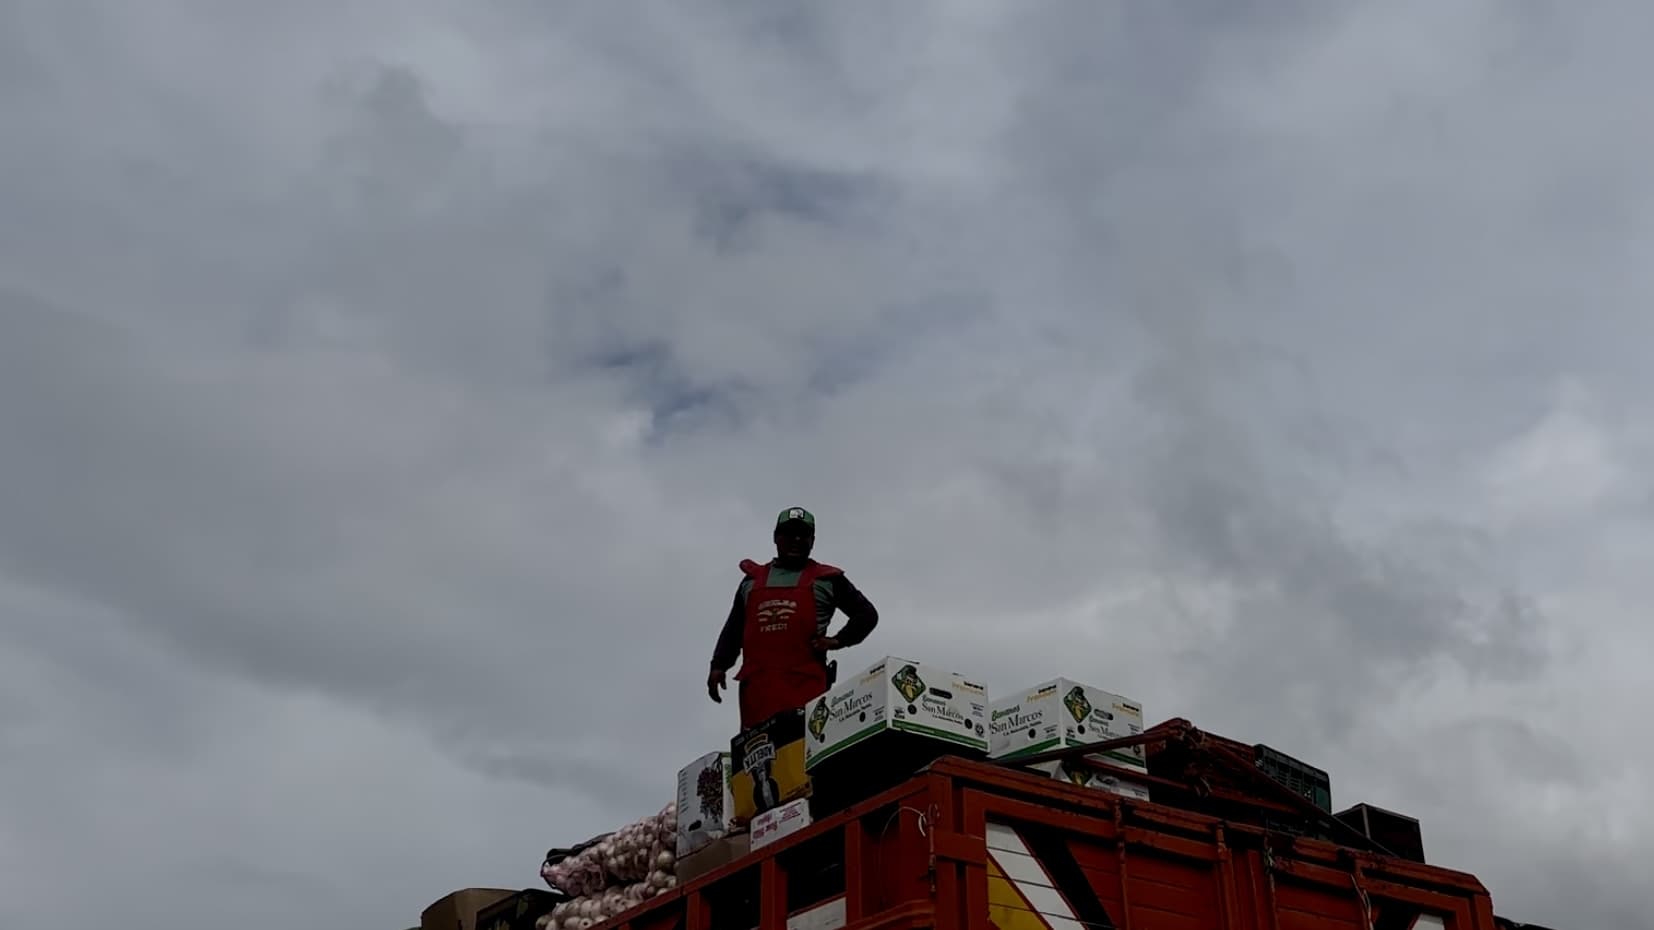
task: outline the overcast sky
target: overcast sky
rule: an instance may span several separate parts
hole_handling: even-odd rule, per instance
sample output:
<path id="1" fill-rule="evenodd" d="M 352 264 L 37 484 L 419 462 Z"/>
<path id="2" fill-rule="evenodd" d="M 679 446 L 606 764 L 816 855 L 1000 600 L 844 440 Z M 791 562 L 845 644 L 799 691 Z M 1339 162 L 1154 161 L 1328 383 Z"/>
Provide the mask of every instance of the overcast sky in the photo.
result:
<path id="1" fill-rule="evenodd" d="M 430 901 L 464 885 L 535 887 L 542 853 L 655 811 L 672 797 L 676 768 L 728 741 L 736 711 L 704 699 L 705 665 L 744 557 L 765 557 L 774 512 L 799 503 L 820 517 L 818 557 L 844 566 L 885 616 L 873 640 L 841 658 L 852 669 L 892 653 L 961 669 L 1006 690 L 1065 675 L 1138 698 L 1152 722 L 1176 716 L 1329 768 L 1337 807 L 1364 800 L 1420 816 L 1430 859 L 1481 876 L 1504 915 L 1572 930 L 1654 926 L 1643 897 L 1654 834 L 1642 711 L 1654 703 L 1643 565 L 1654 541 L 1648 347 L 1654 337 L 1654 140 L 1646 114 L 1648 4 L 1219 2 L 439 3 L 428 0 L 0 0 L 0 925 L 170 930 L 412 926 Z"/>

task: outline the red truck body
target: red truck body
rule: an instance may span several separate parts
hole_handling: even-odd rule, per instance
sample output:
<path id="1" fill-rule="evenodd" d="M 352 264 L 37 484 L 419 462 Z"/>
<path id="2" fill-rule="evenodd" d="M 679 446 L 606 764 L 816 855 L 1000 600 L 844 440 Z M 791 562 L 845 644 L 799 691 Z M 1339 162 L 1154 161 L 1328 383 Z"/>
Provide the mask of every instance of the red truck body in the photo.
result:
<path id="1" fill-rule="evenodd" d="M 1160 775 L 1146 780 L 1155 794 L 1152 803 L 1070 784 L 1040 773 L 988 762 L 942 757 L 906 781 L 838 811 L 817 811 L 814 824 L 690 881 L 609 922 L 601 930 L 1133 930 L 1499 930 L 1488 891 L 1471 875 L 1386 854 L 1352 837 L 1336 841 L 1286 834 L 1244 820 L 1269 806 L 1286 813 L 1303 799 L 1244 789 L 1200 765 L 1224 762 L 1227 740 L 1206 741 L 1184 721 L 1171 721 L 1135 740 L 1159 740 Z"/>

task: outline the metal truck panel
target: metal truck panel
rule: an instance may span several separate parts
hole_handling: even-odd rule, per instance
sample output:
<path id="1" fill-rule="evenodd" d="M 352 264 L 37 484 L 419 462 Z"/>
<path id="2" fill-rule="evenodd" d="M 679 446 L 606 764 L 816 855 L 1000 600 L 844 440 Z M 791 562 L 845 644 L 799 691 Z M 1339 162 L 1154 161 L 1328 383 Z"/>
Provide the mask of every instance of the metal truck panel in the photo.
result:
<path id="1" fill-rule="evenodd" d="M 725 865 L 606 923 L 605 930 L 1111 930 L 1496 930 L 1488 892 L 1472 875 L 1314 839 L 1283 835 L 1199 813 L 1094 791 L 991 764 L 946 757 L 895 789 L 840 811 L 818 811 L 814 825 Z"/>

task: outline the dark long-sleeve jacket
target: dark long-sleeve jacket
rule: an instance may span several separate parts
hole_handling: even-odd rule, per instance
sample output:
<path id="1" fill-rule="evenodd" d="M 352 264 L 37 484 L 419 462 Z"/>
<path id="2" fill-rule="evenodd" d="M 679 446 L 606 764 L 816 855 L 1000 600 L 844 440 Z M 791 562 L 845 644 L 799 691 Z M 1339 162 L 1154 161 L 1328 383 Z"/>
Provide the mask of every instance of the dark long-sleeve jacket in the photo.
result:
<path id="1" fill-rule="evenodd" d="M 817 610 L 817 632 L 826 636 L 834 611 L 843 611 L 846 620 L 845 625 L 834 637 L 845 647 L 859 644 L 869 636 L 878 623 L 878 612 L 868 598 L 841 572 L 817 581 L 814 591 Z M 741 652 L 745 622 L 747 594 L 753 584 L 752 579 L 743 577 L 715 646 L 711 663 L 712 669 L 726 671 L 734 666 Z"/>

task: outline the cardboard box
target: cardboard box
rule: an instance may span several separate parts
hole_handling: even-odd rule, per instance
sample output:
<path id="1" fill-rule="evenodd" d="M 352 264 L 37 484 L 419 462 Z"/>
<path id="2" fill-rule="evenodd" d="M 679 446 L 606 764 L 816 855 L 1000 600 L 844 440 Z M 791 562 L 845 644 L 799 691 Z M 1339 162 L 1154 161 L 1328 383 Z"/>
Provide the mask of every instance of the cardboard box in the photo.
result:
<path id="1" fill-rule="evenodd" d="M 888 657 L 812 702 L 808 710 L 806 769 L 811 771 L 824 762 L 880 734 L 894 732 L 949 744 L 960 749 L 984 753 L 988 750 L 988 699 L 985 687 L 965 676 L 896 657 Z"/>
<path id="2" fill-rule="evenodd" d="M 678 772 L 676 856 L 683 857 L 728 834 L 735 811 L 731 784 L 733 772 L 731 753 L 714 751 L 698 759 Z"/>
<path id="3" fill-rule="evenodd" d="M 514 889 L 469 888 L 453 892 L 433 903 L 421 913 L 421 930 L 476 930 L 476 918 L 479 911 L 492 904 L 516 894 Z"/>
<path id="4" fill-rule="evenodd" d="M 733 824 L 747 825 L 757 815 L 797 799 L 810 797 L 812 787 L 805 765 L 805 709 L 799 708 L 778 715 L 737 735 L 731 744 Z"/>
<path id="5" fill-rule="evenodd" d="M 724 837 L 685 857 L 676 860 L 674 871 L 678 884 L 683 884 L 744 857 L 750 850 L 750 838 L 748 834 L 742 833 Z"/>
<path id="6" fill-rule="evenodd" d="M 752 822 L 750 832 L 751 848 L 755 850 L 809 826 L 812 821 L 808 799 L 799 799 L 757 815 Z"/>
<path id="7" fill-rule="evenodd" d="M 476 915 L 476 930 L 535 930 L 536 921 L 541 917 L 550 913 L 561 898 L 545 890 L 531 888 L 516 893 L 479 909 Z"/>
<path id="8" fill-rule="evenodd" d="M 1033 769 L 1048 774 L 1055 779 L 1079 786 L 1105 791 L 1125 797 L 1145 801 L 1151 800 L 1149 786 L 1126 777 L 1109 773 L 1105 774 L 1083 766 L 1071 766 L 1059 760 L 1035 765 Z"/>
<path id="9" fill-rule="evenodd" d="M 990 726 L 990 757 L 998 759 L 1014 759 L 1064 747 L 1079 746 L 1143 733 L 1143 713 L 1141 705 L 1125 697 L 1065 679 L 1057 679 L 993 702 Z M 1097 758 L 1127 768 L 1147 772 L 1145 749 L 1141 746 L 1098 753 Z"/>

